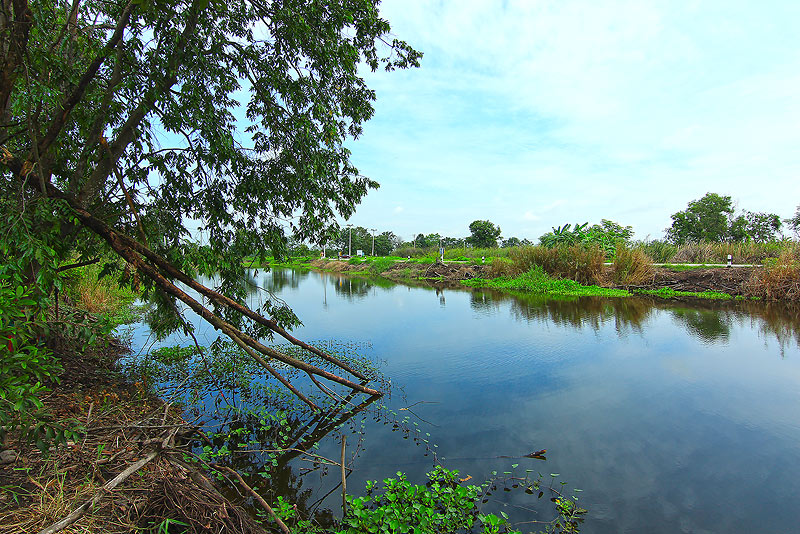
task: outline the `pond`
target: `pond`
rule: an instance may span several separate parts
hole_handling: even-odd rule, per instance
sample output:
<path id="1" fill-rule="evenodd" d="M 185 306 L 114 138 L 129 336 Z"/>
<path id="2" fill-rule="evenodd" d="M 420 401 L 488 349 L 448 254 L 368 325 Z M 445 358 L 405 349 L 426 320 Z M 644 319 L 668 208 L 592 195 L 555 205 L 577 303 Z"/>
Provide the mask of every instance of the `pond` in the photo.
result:
<path id="1" fill-rule="evenodd" d="M 681 302 L 638 298 L 553 300 L 541 297 L 451 288 L 413 287 L 316 272 L 275 270 L 253 273 L 254 306 L 270 292 L 288 303 L 305 324 L 292 332 L 303 340 L 336 340 L 364 348 L 391 382 L 390 395 L 379 402 L 400 418 L 407 417 L 414 439 L 376 415 L 354 419 L 358 438 L 348 438 L 349 492 L 359 494 L 366 480 L 381 480 L 401 470 L 419 484 L 436 460 L 479 483 L 497 472 L 529 469 L 581 489 L 580 504 L 588 510 L 582 533 L 652 532 L 790 532 L 800 524 L 800 508 L 794 503 L 800 484 L 800 311 L 787 305 L 746 302 Z M 324 475 L 296 458 L 282 478 L 273 479 L 273 489 L 321 508 L 337 510 L 338 471 Z M 525 492 L 500 492 L 489 503 L 509 514 L 513 523 L 540 519 Z M 341 432 L 321 433 L 318 454 L 338 459 Z M 143 325 L 134 334 L 134 351 L 142 350 L 148 335 Z M 211 343 L 216 333 L 198 326 L 199 343 Z M 546 460 L 520 457 L 546 448 Z M 537 530 L 537 525 L 520 524 L 522 531 Z"/>

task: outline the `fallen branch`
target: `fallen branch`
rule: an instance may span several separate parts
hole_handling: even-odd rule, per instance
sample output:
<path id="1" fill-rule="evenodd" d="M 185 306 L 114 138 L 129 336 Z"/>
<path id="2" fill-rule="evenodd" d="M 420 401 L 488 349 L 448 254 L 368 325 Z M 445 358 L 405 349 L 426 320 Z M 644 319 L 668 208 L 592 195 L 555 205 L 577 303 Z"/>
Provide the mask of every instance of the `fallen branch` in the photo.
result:
<path id="1" fill-rule="evenodd" d="M 341 384 L 369 395 L 382 395 L 378 391 L 346 379 L 264 345 L 239 330 L 212 312 L 173 283 L 158 268 L 162 269 L 169 275 L 217 302 L 221 301 L 260 323 L 280 330 L 275 323 L 259 315 L 240 304 L 198 283 L 158 256 L 142 244 L 115 230 L 80 206 L 76 201 L 53 186 L 48 186 L 48 192 L 52 196 L 64 199 L 70 204 L 81 224 L 105 240 L 113 250 L 145 276 L 149 278 L 164 292 L 181 301 L 201 317 L 234 341 L 238 338 L 255 351 L 299 369 Z M 342 362 L 326 354 L 326 360 L 334 363 L 359 378 L 363 376 Z M 317 349 L 313 349 L 314 354 L 325 354 Z M 258 363 L 264 366 L 263 359 L 257 358 Z M 157 264 L 157 267 L 147 262 L 145 258 Z"/>
<path id="2" fill-rule="evenodd" d="M 91 507 L 95 506 L 102 498 L 136 472 L 159 455 L 158 451 L 154 451 L 149 453 L 102 486 L 102 488 L 96 492 L 92 498 L 80 506 L 64 518 L 44 529 L 39 532 L 39 534 L 53 534 L 58 532 L 75 522 Z"/>

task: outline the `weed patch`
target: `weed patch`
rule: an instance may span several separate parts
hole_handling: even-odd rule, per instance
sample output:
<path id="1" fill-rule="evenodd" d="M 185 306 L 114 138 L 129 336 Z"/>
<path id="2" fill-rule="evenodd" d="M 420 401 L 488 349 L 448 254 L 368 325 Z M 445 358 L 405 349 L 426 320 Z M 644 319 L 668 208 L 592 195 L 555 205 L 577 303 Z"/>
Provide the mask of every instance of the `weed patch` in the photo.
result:
<path id="1" fill-rule="evenodd" d="M 604 288 L 594 285 L 583 285 L 573 280 L 567 279 L 553 279 L 546 274 L 541 267 L 536 266 L 527 272 L 514 278 L 499 278 L 488 280 L 478 278 L 462 281 L 462 284 L 472 287 L 486 287 L 495 289 L 523 291 L 531 293 L 567 296 L 591 296 L 624 297 L 631 296 L 630 292 L 624 290 Z"/>
<path id="2" fill-rule="evenodd" d="M 603 250 L 598 246 L 572 245 L 574 246 L 558 246 L 551 248 L 540 246 L 521 247 L 510 252 L 509 257 L 520 273 L 528 272 L 532 268 L 537 266 L 550 276 L 574 280 L 582 284 L 596 284 L 600 282 L 605 256 Z"/>

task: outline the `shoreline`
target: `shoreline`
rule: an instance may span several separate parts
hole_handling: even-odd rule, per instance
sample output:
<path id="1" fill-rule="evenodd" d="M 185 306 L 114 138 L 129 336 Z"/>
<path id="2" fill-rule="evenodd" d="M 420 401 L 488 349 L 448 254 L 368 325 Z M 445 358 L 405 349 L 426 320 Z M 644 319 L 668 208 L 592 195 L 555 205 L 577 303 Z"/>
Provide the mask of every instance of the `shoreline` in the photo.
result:
<path id="1" fill-rule="evenodd" d="M 588 286 L 569 280 L 553 280 L 550 286 L 527 291 L 558 296 L 603 296 L 620 298 L 643 295 L 667 299 L 676 298 L 692 298 L 717 300 L 754 299 L 747 291 L 747 286 L 761 267 L 713 267 L 675 268 L 671 266 L 653 266 L 652 282 L 646 284 L 623 286 L 606 283 Z M 382 278 L 397 283 L 429 282 L 446 284 L 455 287 L 489 288 L 504 291 L 526 291 L 518 281 L 526 275 L 510 278 L 491 278 L 491 265 L 461 262 L 427 263 L 411 260 L 382 263 L 375 268 L 376 262 L 367 260 L 355 262 L 342 260 L 320 258 L 305 262 L 271 263 L 274 267 L 296 268 L 341 274 Z M 604 278 L 610 281 L 610 268 L 606 265 Z"/>

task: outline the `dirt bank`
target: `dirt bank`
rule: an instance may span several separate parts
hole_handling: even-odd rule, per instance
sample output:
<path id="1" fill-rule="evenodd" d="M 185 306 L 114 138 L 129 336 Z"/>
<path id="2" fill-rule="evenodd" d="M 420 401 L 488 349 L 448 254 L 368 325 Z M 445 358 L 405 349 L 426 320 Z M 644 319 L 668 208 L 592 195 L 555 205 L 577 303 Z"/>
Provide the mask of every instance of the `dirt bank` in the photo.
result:
<path id="1" fill-rule="evenodd" d="M 182 420 L 180 410 L 150 394 L 140 382 L 128 383 L 114 371 L 116 360 L 127 350 L 113 341 L 105 346 L 87 351 L 58 350 L 57 354 L 65 370 L 59 384 L 50 384 L 52 391 L 43 396 L 44 408 L 58 420 L 73 419 L 86 429 L 77 441 L 51 448 L 48 456 L 43 456 L 35 446 L 9 436 L 0 448 L 0 532 L 11 534 L 38 532 L 70 516 L 83 504 L 97 500 L 63 532 L 173 532 L 169 525 L 182 525 L 181 532 L 265 533 L 244 509 L 226 498 L 208 473 L 185 461 L 196 428 Z M 137 466 L 118 486 L 112 488 L 114 480 Z"/>
<path id="2" fill-rule="evenodd" d="M 695 292 L 712 291 L 722 292 L 734 295 L 746 295 L 746 285 L 757 268 L 749 267 L 723 268 L 701 268 L 678 271 L 656 266 L 653 278 L 650 283 L 635 287 L 617 286 L 621 288 L 656 290 L 662 288 L 668 288 L 677 291 Z M 412 262 L 397 262 L 378 275 L 393 281 L 402 282 L 412 280 L 425 279 L 456 283 L 466 279 L 492 277 L 490 266 L 461 263 L 444 263 L 424 264 Z M 372 263 L 351 264 L 345 261 L 329 260 L 316 260 L 310 263 L 313 268 L 328 271 L 346 273 L 377 274 L 370 270 Z M 604 280 L 610 280 L 610 266 L 606 266 Z M 610 282 L 601 282 L 601 286 L 614 287 Z"/>

